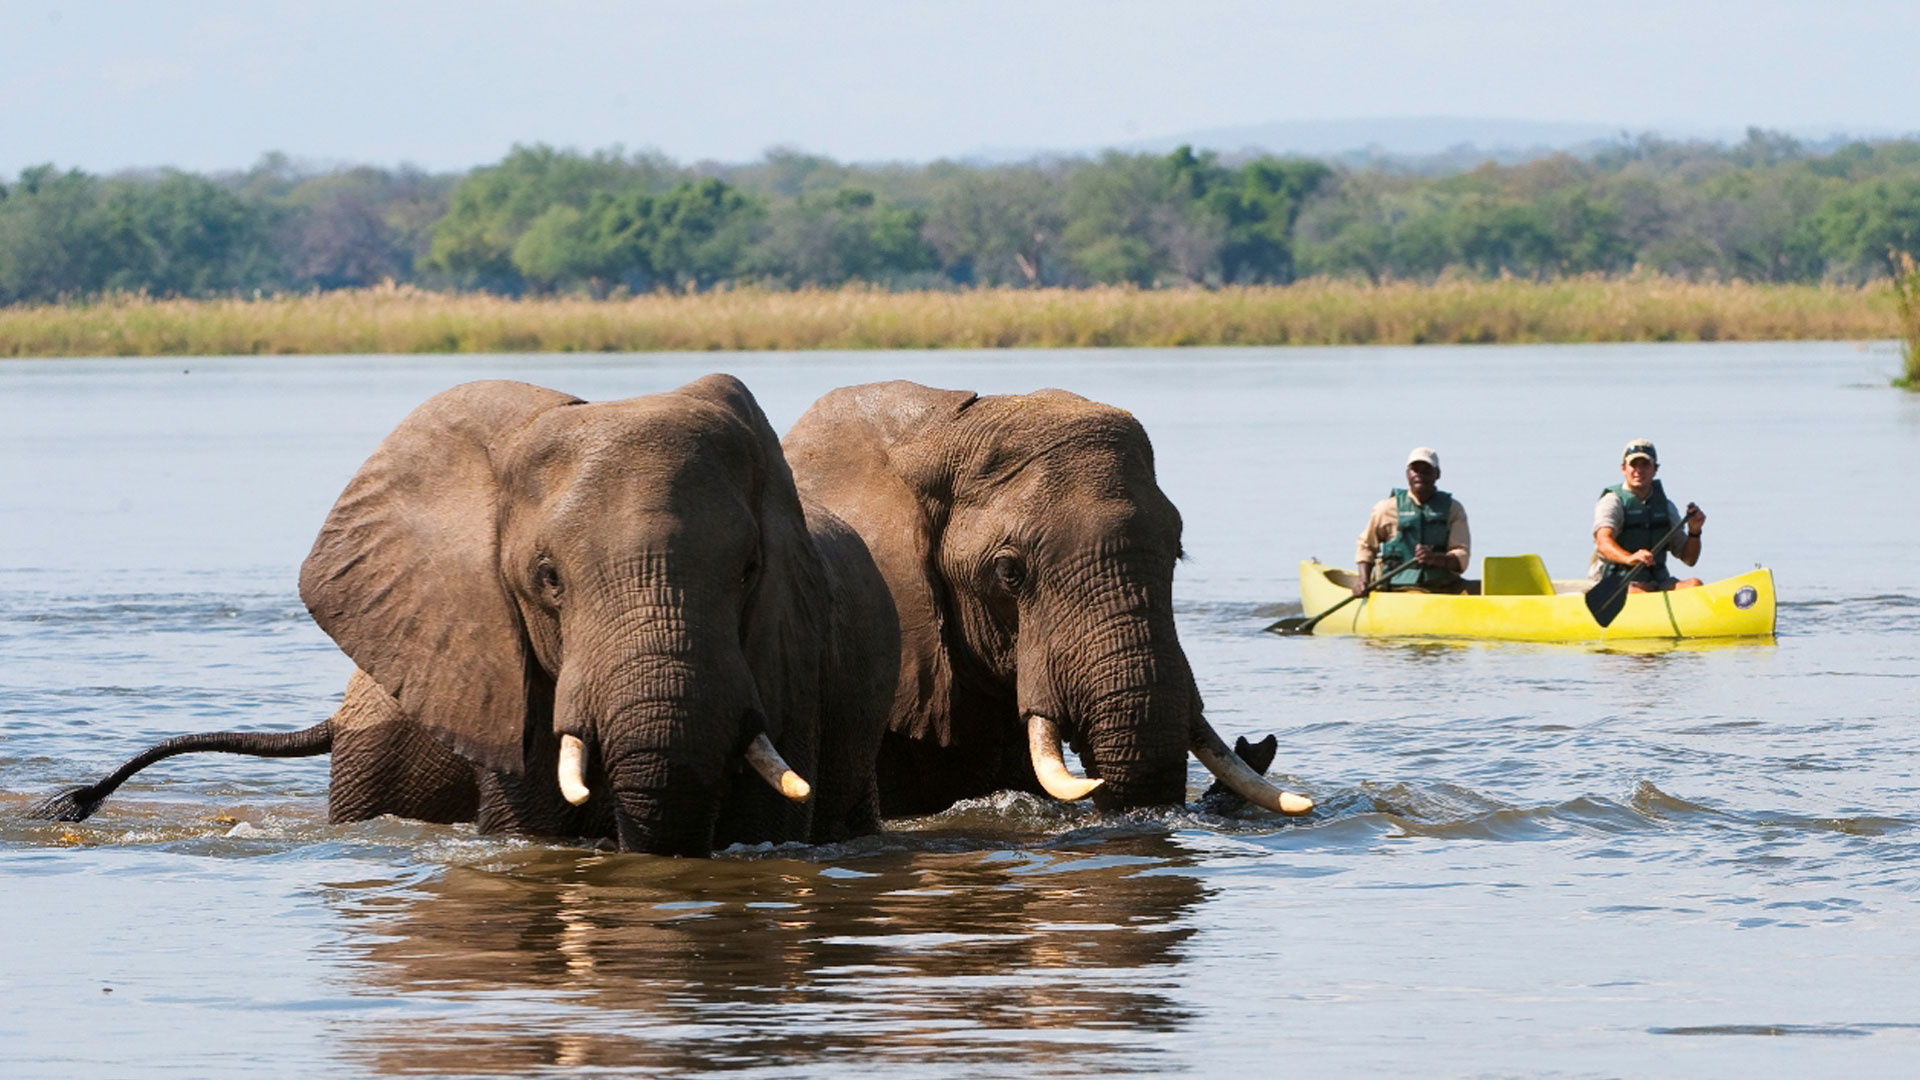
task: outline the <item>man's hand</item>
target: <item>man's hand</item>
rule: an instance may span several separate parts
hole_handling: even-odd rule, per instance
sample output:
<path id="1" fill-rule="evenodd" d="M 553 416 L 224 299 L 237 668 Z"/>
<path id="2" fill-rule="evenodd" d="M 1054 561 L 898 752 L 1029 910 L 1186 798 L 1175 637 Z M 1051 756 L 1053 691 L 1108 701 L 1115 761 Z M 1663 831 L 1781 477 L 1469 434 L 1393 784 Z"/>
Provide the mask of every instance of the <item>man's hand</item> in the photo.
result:
<path id="1" fill-rule="evenodd" d="M 1650 567 L 1655 563 L 1656 555 L 1651 551 L 1644 548 L 1631 554 L 1626 561 L 1625 565 L 1643 567 Z"/>
<path id="2" fill-rule="evenodd" d="M 1694 503 L 1690 502 L 1687 506 L 1684 521 L 1688 532 L 1696 535 L 1702 530 L 1706 517 L 1703 511 Z"/>

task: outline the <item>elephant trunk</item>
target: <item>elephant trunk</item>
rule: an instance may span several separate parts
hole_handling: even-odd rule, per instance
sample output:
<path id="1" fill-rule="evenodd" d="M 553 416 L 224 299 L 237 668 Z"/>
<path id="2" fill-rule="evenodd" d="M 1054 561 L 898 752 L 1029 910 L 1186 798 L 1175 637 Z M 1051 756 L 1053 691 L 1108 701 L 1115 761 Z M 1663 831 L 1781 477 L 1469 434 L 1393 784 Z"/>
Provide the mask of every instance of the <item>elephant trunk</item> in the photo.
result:
<path id="1" fill-rule="evenodd" d="M 1187 799 L 1187 730 L 1190 724 L 1191 680 L 1182 670 L 1171 687 L 1156 682 L 1111 694 L 1090 711 L 1084 740 L 1088 748 L 1082 759 L 1091 759 L 1089 772 L 1105 781 L 1102 788 L 1093 792 L 1094 804 L 1104 810 L 1179 804 Z"/>
<path id="2" fill-rule="evenodd" d="M 1031 727 L 1037 719 L 1051 720 L 1069 737 L 1090 778 L 1102 782 L 1090 790 L 1095 805 L 1104 810 L 1185 802 L 1188 734 L 1197 693 L 1169 617 L 1163 620 L 1139 614 L 1097 623 L 1088 634 L 1068 636 L 1065 646 L 1046 635 L 1031 649 L 1023 638 L 1018 678 L 1020 711 Z M 1036 777 L 1044 766 L 1035 746 Z M 1068 796 L 1046 785 L 1057 798 Z"/>
<path id="3" fill-rule="evenodd" d="M 684 794 L 657 787 L 641 787 L 622 781 L 616 773 L 613 783 L 618 846 L 621 851 L 684 857 L 705 857 L 712 854 L 714 827 L 718 812 L 688 814 L 676 808 Z"/>
<path id="4" fill-rule="evenodd" d="M 805 786 L 768 743 L 752 676 L 735 643 L 691 623 L 680 610 L 646 611 L 604 634 L 581 635 L 600 647 L 570 647 L 555 685 L 554 728 L 561 738 L 556 779 L 561 796 L 578 806 L 598 795 L 610 799 L 620 849 L 671 855 L 706 855 L 712 851 L 716 826 L 733 791 L 736 765 L 751 748 L 761 760 L 759 770 L 792 788 Z"/>

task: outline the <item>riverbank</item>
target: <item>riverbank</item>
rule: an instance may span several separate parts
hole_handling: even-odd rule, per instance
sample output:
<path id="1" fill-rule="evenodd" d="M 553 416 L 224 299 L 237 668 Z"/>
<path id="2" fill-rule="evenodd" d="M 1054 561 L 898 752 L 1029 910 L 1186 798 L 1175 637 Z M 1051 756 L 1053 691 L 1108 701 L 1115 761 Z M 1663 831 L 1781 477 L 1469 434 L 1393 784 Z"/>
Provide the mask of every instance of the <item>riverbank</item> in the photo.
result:
<path id="1" fill-rule="evenodd" d="M 890 293 L 866 288 L 787 292 L 748 290 L 646 295 L 610 301 L 439 293 L 392 287 L 254 299 L 176 300 L 118 297 L 93 302 L 0 308 L 0 357 L 280 354 L 1113 347 L 1886 339 L 1901 336 L 1894 291 L 1885 281 L 1862 287 L 1701 283 L 1643 276 L 1624 279 L 1579 278 L 1543 283 L 1517 280 L 1368 284 L 1314 280 L 1288 286 L 1177 290 L 1113 288 Z"/>

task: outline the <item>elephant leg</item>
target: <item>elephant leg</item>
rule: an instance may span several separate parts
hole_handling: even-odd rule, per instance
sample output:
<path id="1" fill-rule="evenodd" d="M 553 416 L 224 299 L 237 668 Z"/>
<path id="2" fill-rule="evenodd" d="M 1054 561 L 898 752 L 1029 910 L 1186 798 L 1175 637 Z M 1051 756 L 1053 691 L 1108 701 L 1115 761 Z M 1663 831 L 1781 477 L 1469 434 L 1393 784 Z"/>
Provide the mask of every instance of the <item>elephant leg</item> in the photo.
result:
<path id="1" fill-rule="evenodd" d="M 350 679 L 345 696 L 331 720 L 334 736 L 329 795 L 329 820 L 335 823 L 356 822 L 388 814 L 442 824 L 475 821 L 480 804 L 474 766 L 405 715 L 395 700 L 369 676 L 357 669 Z"/>
<path id="2" fill-rule="evenodd" d="M 889 728 L 880 741 L 877 772 L 880 814 L 888 818 L 941 813 L 960 800 L 979 797 L 1001 790 L 1019 790 L 1041 795 L 1024 741 L 1016 727 L 1009 726 L 1011 733 L 1007 737 L 967 739 L 945 748 L 933 737 L 915 738 Z"/>
<path id="3" fill-rule="evenodd" d="M 394 698 L 363 672 L 355 670 L 342 703 L 331 720 L 335 732 L 328 815 L 334 823 L 361 821 L 385 815 L 444 824 L 476 822 L 480 832 L 565 836 L 613 836 L 614 828 L 606 799 L 596 799 L 584 808 L 569 807 L 559 795 L 556 779 L 557 748 L 550 736 L 532 750 L 526 774 L 510 775 L 479 769 L 402 712 Z"/>
<path id="4" fill-rule="evenodd" d="M 527 770 L 517 774 L 478 770 L 474 773 L 478 790 L 478 826 L 480 833 L 612 839 L 618 835 L 610 791 L 595 789 L 585 806 L 571 806 L 561 795 L 557 781 L 558 741 L 549 731 L 537 733 L 527 749 Z"/>
<path id="5" fill-rule="evenodd" d="M 809 837 L 815 843 L 839 841 L 881 830 L 876 763 L 900 669 L 898 620 L 893 600 L 866 544 L 852 528 L 822 508 L 808 504 L 809 527 L 824 563 L 833 604 L 829 625 L 828 660 L 822 672 L 821 726 L 816 768 L 818 782 Z"/>

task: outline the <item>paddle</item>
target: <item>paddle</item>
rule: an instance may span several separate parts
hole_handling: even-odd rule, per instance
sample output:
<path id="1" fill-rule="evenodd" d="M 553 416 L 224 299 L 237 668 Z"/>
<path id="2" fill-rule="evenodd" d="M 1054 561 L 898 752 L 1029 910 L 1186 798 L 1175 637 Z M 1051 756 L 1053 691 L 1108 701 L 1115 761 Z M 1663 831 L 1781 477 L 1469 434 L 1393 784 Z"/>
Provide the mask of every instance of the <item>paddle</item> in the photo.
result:
<path id="1" fill-rule="evenodd" d="M 1586 607 L 1599 626 L 1604 629 L 1616 619 L 1623 609 L 1629 593 L 1628 584 L 1646 567 L 1635 565 L 1625 574 L 1604 576 L 1586 591 L 1585 598 Z M 1665 548 L 1686 525 L 1685 515 L 1652 550 L 1657 551 Z M 1690 502 L 1689 511 L 1693 508 Z"/>
<path id="2" fill-rule="evenodd" d="M 1369 585 L 1361 592 L 1346 597 L 1319 614 L 1309 618 L 1304 616 L 1283 618 L 1263 628 L 1263 632 L 1272 632 L 1286 636 L 1309 634 L 1321 620 L 1353 601 L 1364 597 L 1392 578 L 1396 574 L 1410 566 L 1416 561 L 1412 557 L 1389 568 L 1380 574 L 1375 582 Z"/>

